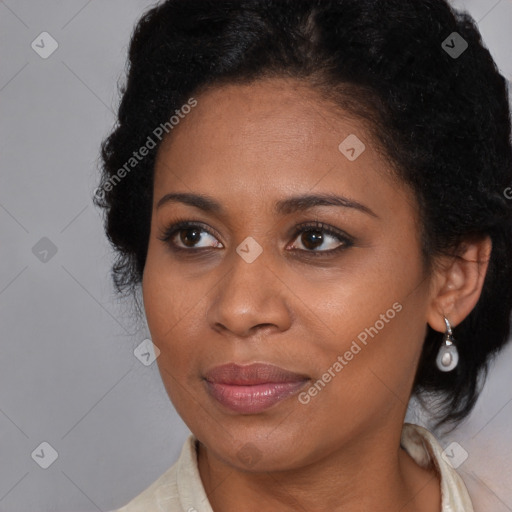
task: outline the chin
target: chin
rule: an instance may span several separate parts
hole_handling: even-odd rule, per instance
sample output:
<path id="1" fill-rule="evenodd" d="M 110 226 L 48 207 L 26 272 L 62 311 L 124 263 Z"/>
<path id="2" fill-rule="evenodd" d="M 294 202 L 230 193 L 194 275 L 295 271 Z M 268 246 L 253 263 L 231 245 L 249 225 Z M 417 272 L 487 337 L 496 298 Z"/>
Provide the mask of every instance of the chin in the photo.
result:
<path id="1" fill-rule="evenodd" d="M 263 430 L 259 429 L 244 428 L 237 431 L 224 432 L 223 436 L 210 432 L 197 432 L 196 436 L 208 450 L 212 452 L 226 464 L 234 467 L 238 470 L 255 473 L 262 472 L 285 471 L 301 465 L 303 452 L 297 450 L 297 446 L 302 446 L 303 436 L 303 429 L 294 437 L 287 428 L 286 436 L 281 436 L 276 431 L 279 427 L 272 426 Z"/>

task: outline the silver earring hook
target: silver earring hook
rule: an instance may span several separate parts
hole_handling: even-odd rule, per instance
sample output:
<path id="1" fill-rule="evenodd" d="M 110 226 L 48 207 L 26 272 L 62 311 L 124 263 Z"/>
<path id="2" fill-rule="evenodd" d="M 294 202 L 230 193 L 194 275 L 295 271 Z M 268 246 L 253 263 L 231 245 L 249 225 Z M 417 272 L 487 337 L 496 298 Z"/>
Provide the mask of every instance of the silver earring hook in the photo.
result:
<path id="1" fill-rule="evenodd" d="M 446 317 L 443 317 L 445 322 L 448 335 L 452 336 L 453 335 L 452 331 L 452 327 L 449 321 Z"/>

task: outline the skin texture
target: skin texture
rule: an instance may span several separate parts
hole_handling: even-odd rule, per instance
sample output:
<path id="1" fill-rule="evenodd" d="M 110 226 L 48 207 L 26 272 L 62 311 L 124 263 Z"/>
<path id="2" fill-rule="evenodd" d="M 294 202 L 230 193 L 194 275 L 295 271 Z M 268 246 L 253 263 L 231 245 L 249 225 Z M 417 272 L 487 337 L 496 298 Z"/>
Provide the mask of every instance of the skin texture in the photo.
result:
<path id="1" fill-rule="evenodd" d="M 155 168 L 152 225 L 143 283 L 144 304 L 152 339 L 162 353 L 157 360 L 164 385 L 179 414 L 200 442 L 198 462 L 203 484 L 215 512 L 275 510 L 280 511 L 440 511 L 439 481 L 434 471 L 421 469 L 398 444 L 427 325 L 444 332 L 443 312 L 455 326 L 472 310 L 480 294 L 487 261 L 491 249 L 489 240 L 467 243 L 461 257 L 440 259 L 434 273 L 427 274 L 421 259 L 418 211 L 413 193 L 392 176 L 390 165 L 378 150 L 363 122 L 330 105 L 306 85 L 292 80 L 273 78 L 246 85 L 229 85 L 211 89 L 197 96 L 198 103 L 161 146 Z M 344 354 L 362 331 L 372 326 L 397 302 L 402 308 L 307 405 L 300 403 L 296 394 L 258 414 L 240 414 L 226 409 L 208 395 L 203 378 L 205 371 L 223 363 L 267 362 L 310 377 L 306 391 Z M 281 199 L 309 193 L 331 193 L 349 198 L 370 208 L 374 215 L 353 208 L 319 205 L 306 211 L 276 215 L 272 206 Z M 213 236 L 204 231 L 194 246 L 204 248 L 202 253 L 186 247 L 186 229 L 172 239 L 187 252 L 172 252 L 170 242 L 161 241 L 166 228 L 178 220 L 190 220 L 214 231 Z M 296 225 L 318 221 L 349 234 L 354 243 L 331 255 L 321 254 L 340 245 L 340 240 L 324 232 L 324 241 L 314 244 L 307 232 L 294 236 Z M 177 202 L 157 203 L 166 194 L 179 192 L 209 195 L 222 205 L 222 213 L 205 212 L 193 206 Z M 349 161 L 337 148 L 349 134 L 355 134 L 367 147 L 355 161 Z M 250 235 L 264 251 L 249 264 L 235 250 Z M 239 456 L 240 450 L 250 451 L 253 461 Z"/>

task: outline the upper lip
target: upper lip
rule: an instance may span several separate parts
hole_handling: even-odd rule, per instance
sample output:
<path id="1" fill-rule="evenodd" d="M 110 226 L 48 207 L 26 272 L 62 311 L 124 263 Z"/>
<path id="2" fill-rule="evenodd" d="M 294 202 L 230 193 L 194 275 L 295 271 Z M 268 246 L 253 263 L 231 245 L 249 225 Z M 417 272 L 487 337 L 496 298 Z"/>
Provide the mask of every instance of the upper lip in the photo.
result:
<path id="1" fill-rule="evenodd" d="M 296 382 L 308 379 L 305 375 L 292 372 L 275 365 L 264 363 L 254 363 L 247 365 L 241 365 L 234 363 L 229 363 L 215 367 L 205 373 L 205 379 L 210 382 L 215 383 L 235 385 L 253 385 L 269 383 L 275 383 Z"/>

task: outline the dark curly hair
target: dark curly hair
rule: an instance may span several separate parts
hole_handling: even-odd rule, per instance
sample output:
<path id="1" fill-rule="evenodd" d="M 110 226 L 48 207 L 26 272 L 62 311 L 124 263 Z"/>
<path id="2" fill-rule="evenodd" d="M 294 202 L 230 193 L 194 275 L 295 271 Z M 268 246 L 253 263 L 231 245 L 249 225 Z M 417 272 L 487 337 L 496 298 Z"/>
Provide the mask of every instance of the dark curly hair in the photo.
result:
<path id="1" fill-rule="evenodd" d="M 415 397 L 437 396 L 436 425 L 461 422 L 471 412 L 487 375 L 489 361 L 508 340 L 512 302 L 512 202 L 506 197 L 512 183 L 511 121 L 507 87 L 469 14 L 453 10 L 444 0 L 167 0 L 146 12 L 136 26 L 129 49 L 129 65 L 115 128 L 102 145 L 102 177 L 93 202 L 104 211 L 106 233 L 117 254 L 111 274 L 118 293 L 136 292 L 140 285 L 145 264 L 151 219 L 154 163 L 161 139 L 154 140 L 155 128 L 164 126 L 172 136 L 169 118 L 201 91 L 225 83 L 246 83 L 265 77 L 290 77 L 306 82 L 332 101 L 368 122 L 374 138 L 400 179 L 414 189 L 422 218 L 422 248 L 427 271 L 431 269 L 437 255 L 456 254 L 462 240 L 490 235 L 493 247 L 481 298 L 469 316 L 454 329 L 461 360 L 455 371 L 443 373 L 436 369 L 435 359 L 443 337 L 429 326 L 413 388 Z M 446 50 L 455 46 L 453 37 L 461 37 L 468 45 L 460 56 Z M 145 157 L 134 159 L 134 151 L 146 147 Z"/>

